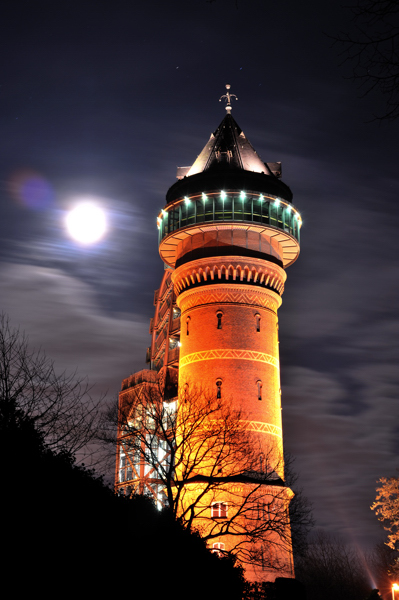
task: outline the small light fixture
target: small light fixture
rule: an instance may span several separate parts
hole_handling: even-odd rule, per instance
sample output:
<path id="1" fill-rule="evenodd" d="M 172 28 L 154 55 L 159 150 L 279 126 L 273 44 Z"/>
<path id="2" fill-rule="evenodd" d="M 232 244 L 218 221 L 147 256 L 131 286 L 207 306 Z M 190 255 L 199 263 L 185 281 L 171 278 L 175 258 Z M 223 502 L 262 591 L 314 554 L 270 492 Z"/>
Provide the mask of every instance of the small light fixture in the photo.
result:
<path id="1" fill-rule="evenodd" d="M 220 195 L 222 200 L 224 200 L 226 197 L 226 193 L 223 191 L 222 190 Z"/>
<path id="2" fill-rule="evenodd" d="M 291 206 L 286 206 L 286 209 L 289 214 L 291 211 Z"/>
<path id="3" fill-rule="evenodd" d="M 241 200 L 245 200 L 246 196 L 246 195 L 244 191 L 241 191 L 240 196 Z"/>
<path id="4" fill-rule="evenodd" d="M 395 592 L 398 591 L 399 591 L 399 585 L 397 583 L 393 583 L 392 586 L 392 599 L 395 600 Z"/>
<path id="5" fill-rule="evenodd" d="M 259 196 L 259 200 L 262 202 L 264 199 L 263 195 L 262 194 Z"/>
<path id="6" fill-rule="evenodd" d="M 186 197 L 184 197 L 184 199 L 187 205 L 190 204 L 190 200 Z"/>
<path id="7" fill-rule="evenodd" d="M 280 202 L 279 198 L 278 200 L 277 198 L 275 201 L 275 206 L 279 206 Z"/>
<path id="8" fill-rule="evenodd" d="M 207 201 L 207 197 L 205 193 L 202 193 L 202 199 L 204 202 Z"/>

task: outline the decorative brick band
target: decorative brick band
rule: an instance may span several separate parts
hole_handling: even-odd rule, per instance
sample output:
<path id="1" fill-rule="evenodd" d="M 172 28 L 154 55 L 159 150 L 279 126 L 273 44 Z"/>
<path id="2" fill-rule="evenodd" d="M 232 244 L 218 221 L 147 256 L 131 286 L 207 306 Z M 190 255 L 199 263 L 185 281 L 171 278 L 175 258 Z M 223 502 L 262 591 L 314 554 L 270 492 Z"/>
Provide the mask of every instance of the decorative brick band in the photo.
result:
<path id="1" fill-rule="evenodd" d="M 248 286 L 236 287 L 220 284 L 211 286 L 184 291 L 177 299 L 177 303 L 183 312 L 197 306 L 212 304 L 218 304 L 225 303 L 257 306 L 271 310 L 275 313 L 281 304 L 281 300 L 279 296 L 270 290 L 264 289 L 255 289 Z"/>
<path id="2" fill-rule="evenodd" d="M 230 256 L 228 257 L 215 257 L 204 259 L 198 259 L 183 265 L 177 268 L 172 275 L 175 288 L 177 294 L 181 293 L 193 286 L 203 285 L 211 283 L 233 282 L 238 282 L 273 289 L 281 296 L 284 289 L 284 283 L 286 279 L 286 273 L 281 267 L 265 260 L 247 257 L 239 259 Z"/>
<path id="3" fill-rule="evenodd" d="M 196 362 L 202 362 L 208 360 L 233 359 L 253 361 L 267 363 L 279 369 L 279 361 L 274 357 L 265 353 L 241 349 L 216 349 L 214 350 L 203 351 L 192 353 L 180 358 L 179 364 L 179 368 L 183 367 Z"/>
<path id="4" fill-rule="evenodd" d="M 271 434 L 276 436 L 282 439 L 282 429 L 276 426 L 269 423 L 260 422 L 254 421 L 246 421 L 246 429 L 258 432 Z"/>

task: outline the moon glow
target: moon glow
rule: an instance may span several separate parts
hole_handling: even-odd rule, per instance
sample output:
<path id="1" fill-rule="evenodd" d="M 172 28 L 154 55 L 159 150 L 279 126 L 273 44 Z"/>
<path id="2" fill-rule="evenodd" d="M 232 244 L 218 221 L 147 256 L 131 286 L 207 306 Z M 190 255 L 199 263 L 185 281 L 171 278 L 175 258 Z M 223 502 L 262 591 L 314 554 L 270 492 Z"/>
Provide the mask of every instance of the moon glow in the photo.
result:
<path id="1" fill-rule="evenodd" d="M 91 244 L 100 240 L 106 231 L 106 223 L 105 214 L 103 210 L 91 202 L 83 202 L 78 205 L 69 212 L 66 218 L 66 223 L 67 229 L 71 237 L 82 244 Z"/>

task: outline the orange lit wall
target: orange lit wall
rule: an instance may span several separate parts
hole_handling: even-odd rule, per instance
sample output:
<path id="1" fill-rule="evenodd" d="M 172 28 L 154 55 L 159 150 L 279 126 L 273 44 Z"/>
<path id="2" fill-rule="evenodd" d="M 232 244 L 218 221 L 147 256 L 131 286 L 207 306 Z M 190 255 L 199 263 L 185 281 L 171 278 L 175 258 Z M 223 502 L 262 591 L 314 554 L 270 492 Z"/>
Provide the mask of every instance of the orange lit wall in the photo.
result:
<path id="1" fill-rule="evenodd" d="M 283 267 L 261 258 L 251 258 L 234 255 L 221 257 L 215 256 L 184 262 L 185 248 L 182 242 L 175 253 L 183 262 L 172 274 L 178 307 L 181 311 L 181 326 L 179 370 L 179 390 L 188 385 L 199 385 L 216 396 L 219 386 L 222 399 L 242 414 L 248 428 L 253 434 L 269 464 L 280 478 L 284 479 L 277 310 L 281 304 L 281 295 L 286 277 Z M 274 569 L 253 564 L 244 564 L 246 578 L 253 581 L 274 580 L 276 576 L 294 577 L 291 543 L 280 543 L 272 525 L 267 539 L 259 550 L 273 554 Z M 196 510 L 199 530 L 208 534 L 223 530 L 223 521 L 211 520 L 210 509 L 213 502 L 226 502 L 233 511 L 251 490 L 251 484 L 222 484 L 218 491 L 205 496 Z M 257 495 L 260 500 L 274 495 L 279 504 L 287 509 L 292 493 L 289 489 L 280 490 L 269 485 L 259 489 Z M 236 546 L 240 527 L 239 522 L 233 536 L 222 535 L 211 540 L 225 543 L 226 550 Z M 194 485 L 187 490 L 185 502 L 193 502 L 201 488 Z M 217 235 L 217 229 L 209 225 L 207 229 L 208 245 Z M 241 548 L 245 548 L 245 517 L 242 518 Z M 266 235 L 263 244 L 271 248 Z M 246 244 L 246 236 L 241 238 Z"/>

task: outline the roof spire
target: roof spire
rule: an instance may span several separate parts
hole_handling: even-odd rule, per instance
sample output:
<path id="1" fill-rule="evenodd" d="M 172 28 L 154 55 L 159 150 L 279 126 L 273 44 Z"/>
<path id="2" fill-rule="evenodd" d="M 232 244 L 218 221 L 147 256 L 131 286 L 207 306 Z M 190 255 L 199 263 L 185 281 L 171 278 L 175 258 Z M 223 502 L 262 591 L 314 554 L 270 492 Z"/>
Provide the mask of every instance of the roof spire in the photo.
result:
<path id="1" fill-rule="evenodd" d="M 231 101 L 233 97 L 237 100 L 238 100 L 237 96 L 234 94 L 230 94 L 229 89 L 230 91 L 231 86 L 230 84 L 226 84 L 226 90 L 227 90 L 226 94 L 222 95 L 219 100 L 220 101 L 224 100 L 225 98 L 226 105 L 225 107 L 228 114 L 230 114 L 232 110 Z"/>

